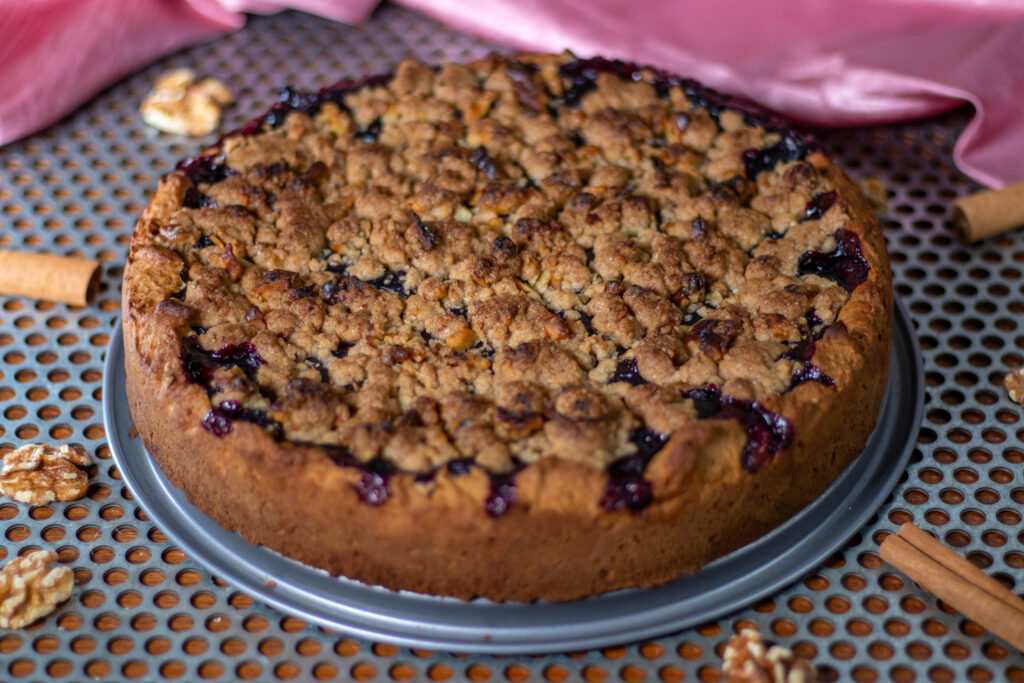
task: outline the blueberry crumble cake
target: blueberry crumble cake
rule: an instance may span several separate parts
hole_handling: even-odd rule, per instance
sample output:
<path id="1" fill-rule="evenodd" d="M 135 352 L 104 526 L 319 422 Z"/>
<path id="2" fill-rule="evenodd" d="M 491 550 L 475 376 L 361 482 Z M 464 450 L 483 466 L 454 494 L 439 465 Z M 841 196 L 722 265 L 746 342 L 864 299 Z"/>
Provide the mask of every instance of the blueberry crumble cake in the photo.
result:
<path id="1" fill-rule="evenodd" d="M 218 523 L 299 561 L 370 584 L 464 598 L 568 600 L 616 589 L 665 583 L 765 534 L 814 499 L 859 454 L 876 421 L 887 375 L 892 313 L 891 277 L 881 231 L 866 200 L 814 143 L 765 111 L 660 70 L 593 57 L 519 55 L 434 67 L 407 60 L 390 73 L 307 92 L 286 88 L 273 108 L 164 177 L 134 231 L 124 282 L 124 331 L 129 405 L 145 444 L 171 481 Z"/>

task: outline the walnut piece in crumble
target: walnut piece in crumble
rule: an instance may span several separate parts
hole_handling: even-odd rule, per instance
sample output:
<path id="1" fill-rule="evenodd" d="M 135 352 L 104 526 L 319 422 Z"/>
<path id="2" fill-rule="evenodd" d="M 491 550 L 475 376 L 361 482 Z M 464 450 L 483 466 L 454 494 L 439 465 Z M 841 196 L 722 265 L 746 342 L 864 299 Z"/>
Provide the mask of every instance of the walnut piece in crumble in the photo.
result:
<path id="1" fill-rule="evenodd" d="M 82 468 L 93 465 L 93 460 L 82 447 L 65 445 L 55 446 L 33 444 L 20 447 L 4 456 L 2 469 L 0 469 L 0 493 L 20 502 L 36 505 L 43 505 L 56 500 L 66 501 L 79 499 L 85 494 L 88 484 L 88 475 Z"/>
<path id="2" fill-rule="evenodd" d="M 145 123 L 159 130 L 177 135 L 201 136 L 215 131 L 220 124 L 222 108 L 232 103 L 233 97 L 224 84 L 210 76 L 197 81 L 193 69 L 178 69 L 169 72 L 158 78 L 153 88 L 140 105 L 140 113 Z"/>
<path id="3" fill-rule="evenodd" d="M 1008 371 L 1004 379 L 1004 384 L 1010 399 L 1016 403 L 1020 404 L 1024 403 L 1024 368 Z"/>
<path id="4" fill-rule="evenodd" d="M 795 656 L 793 652 L 777 645 L 766 646 L 757 630 L 748 628 L 743 630 L 726 644 L 723 654 L 724 663 L 723 668 L 727 683 L 809 683 L 817 679 L 816 669 L 807 661 Z"/>
<path id="5" fill-rule="evenodd" d="M 59 603 L 67 599 L 71 594 L 74 582 L 72 568 L 65 566 L 48 566 L 58 558 L 54 551 L 35 551 L 23 557 L 16 558 L 6 564 L 0 572 L 0 628 L 22 628 L 51 613 Z"/>

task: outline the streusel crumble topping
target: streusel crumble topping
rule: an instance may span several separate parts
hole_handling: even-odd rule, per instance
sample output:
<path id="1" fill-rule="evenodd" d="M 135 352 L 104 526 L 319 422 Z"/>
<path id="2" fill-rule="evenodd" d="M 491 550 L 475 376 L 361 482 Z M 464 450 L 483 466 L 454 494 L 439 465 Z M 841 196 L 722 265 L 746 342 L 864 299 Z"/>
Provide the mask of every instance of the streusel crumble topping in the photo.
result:
<path id="1" fill-rule="evenodd" d="M 609 472 L 606 509 L 640 509 L 651 500 L 643 468 L 676 429 L 701 419 L 737 419 L 747 430 L 742 466 L 756 472 L 793 439 L 793 426 L 761 403 L 806 382 L 833 383 L 813 362 L 814 347 L 869 270 L 846 210 L 826 177 L 804 159 L 813 145 L 775 120 L 683 79 L 621 62 L 563 58 L 491 58 L 471 65 L 402 63 L 394 73 L 307 93 L 286 89 L 276 107 L 164 179 L 162 191 L 174 210 L 169 221 L 146 221 L 164 206 L 146 212 L 140 232 L 181 259 L 180 282 L 167 283 L 162 313 L 177 322 L 186 377 L 207 389 L 212 407 L 202 427 L 223 436 L 240 420 L 255 423 L 283 442 L 324 445 L 340 464 L 363 467 L 360 496 L 371 505 L 386 501 L 388 477 L 397 471 L 414 473 L 425 486 L 441 467 L 454 474 L 479 466 L 493 476 L 488 511 L 498 517 L 514 500 L 514 472 L 546 456 L 574 460 Z"/>

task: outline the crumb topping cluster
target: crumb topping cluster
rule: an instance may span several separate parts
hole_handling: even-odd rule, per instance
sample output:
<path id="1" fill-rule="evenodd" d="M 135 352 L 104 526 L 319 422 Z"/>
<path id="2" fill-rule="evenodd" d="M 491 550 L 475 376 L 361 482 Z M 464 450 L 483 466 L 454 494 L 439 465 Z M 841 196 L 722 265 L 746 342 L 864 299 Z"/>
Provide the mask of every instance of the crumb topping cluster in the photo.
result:
<path id="1" fill-rule="evenodd" d="M 286 90 L 275 108 L 164 179 L 164 219 L 139 224 L 146 240 L 177 252 L 186 266 L 160 307 L 179 318 L 183 368 L 190 380 L 205 387 L 213 407 L 202 425 L 217 436 L 227 434 L 238 419 L 262 425 L 278 440 L 327 446 L 341 463 L 362 465 L 370 475 L 366 498 L 396 469 L 428 478 L 440 468 L 482 467 L 502 486 L 517 469 L 548 456 L 609 470 L 608 509 L 643 505 L 642 468 L 671 433 L 699 419 L 740 419 L 748 433 L 743 465 L 753 472 L 793 437 L 789 422 L 762 409 L 759 401 L 808 381 L 833 382 L 812 363 L 814 345 L 868 272 L 856 235 L 843 229 L 851 219 L 826 177 L 807 161 L 808 141 L 685 80 L 620 62 L 551 57 L 500 58 L 434 68 L 407 60 L 391 75 L 308 93 Z"/>

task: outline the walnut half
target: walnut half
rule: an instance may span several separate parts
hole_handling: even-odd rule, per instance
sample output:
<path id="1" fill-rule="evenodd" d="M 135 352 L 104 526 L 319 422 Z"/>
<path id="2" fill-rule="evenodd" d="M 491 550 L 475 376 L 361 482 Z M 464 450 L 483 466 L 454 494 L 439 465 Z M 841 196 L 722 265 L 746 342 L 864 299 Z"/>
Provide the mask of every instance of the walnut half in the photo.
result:
<path id="1" fill-rule="evenodd" d="M 36 505 L 43 505 L 56 500 L 66 501 L 81 498 L 86 492 L 88 485 L 88 475 L 82 468 L 93 465 L 93 460 L 82 447 L 64 445 L 56 446 L 33 444 L 20 447 L 4 456 L 2 469 L 0 469 L 0 493 L 20 502 Z"/>
<path id="2" fill-rule="evenodd" d="M 162 131 L 178 135 L 201 136 L 213 132 L 220 124 L 222 108 L 233 101 L 232 95 L 223 83 L 211 77 L 196 80 L 196 74 L 190 69 L 175 69 L 158 78 L 153 89 L 140 104 L 140 112 L 144 122 Z"/>
<path id="3" fill-rule="evenodd" d="M 1011 400 L 1019 404 L 1024 403 L 1024 369 L 1014 369 L 1006 373 L 1004 380 L 1004 385 Z"/>
<path id="4" fill-rule="evenodd" d="M 22 628 L 51 613 L 57 605 L 71 595 L 74 582 L 72 568 L 65 566 L 49 567 L 50 563 L 56 561 L 57 555 L 52 551 L 36 551 L 10 561 L 0 572 L 0 628 Z"/>
<path id="5" fill-rule="evenodd" d="M 793 652 L 777 645 L 766 647 L 757 629 L 744 629 L 727 643 L 723 653 L 724 662 L 723 669 L 727 683 L 810 683 L 817 680 L 817 673 L 814 667 L 806 660 L 796 657 Z"/>

